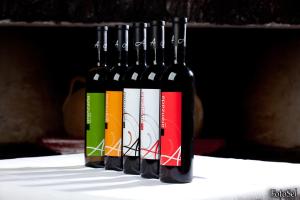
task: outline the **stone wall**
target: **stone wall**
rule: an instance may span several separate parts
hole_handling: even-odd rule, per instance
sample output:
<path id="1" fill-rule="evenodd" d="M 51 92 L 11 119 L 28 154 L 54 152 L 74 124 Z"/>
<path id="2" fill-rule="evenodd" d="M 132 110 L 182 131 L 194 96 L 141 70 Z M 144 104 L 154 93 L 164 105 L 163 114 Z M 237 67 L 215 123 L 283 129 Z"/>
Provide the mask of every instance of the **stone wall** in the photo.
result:
<path id="1" fill-rule="evenodd" d="M 188 16 L 191 22 L 209 23 L 222 25 L 223 24 L 239 25 L 252 24 L 281 23 L 280 24 L 300 24 L 300 2 L 296 0 L 117 0 L 113 1 L 109 0 L 4 0 L 0 2 L 0 19 L 4 20 L 9 19 L 13 21 L 23 21 L 27 22 L 38 21 L 53 21 L 58 23 L 62 21 L 91 23 L 96 22 L 102 22 L 150 20 L 154 18 L 162 18 L 169 21 L 173 16 Z"/>

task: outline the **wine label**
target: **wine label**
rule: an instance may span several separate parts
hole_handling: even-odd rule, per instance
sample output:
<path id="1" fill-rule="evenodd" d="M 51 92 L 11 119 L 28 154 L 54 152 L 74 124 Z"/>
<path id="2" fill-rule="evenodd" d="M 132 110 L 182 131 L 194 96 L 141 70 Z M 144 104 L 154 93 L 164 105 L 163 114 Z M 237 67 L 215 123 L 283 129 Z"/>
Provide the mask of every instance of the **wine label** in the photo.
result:
<path id="1" fill-rule="evenodd" d="M 121 150 L 122 140 L 122 108 L 123 96 L 122 98 L 123 92 L 121 91 L 107 91 L 106 94 L 106 119 L 105 140 L 105 155 L 108 156 L 117 157 L 121 157 L 121 153 L 122 149 Z"/>
<path id="2" fill-rule="evenodd" d="M 132 89 L 124 88 L 123 104 L 124 108 L 123 113 L 123 149 L 124 155 L 129 156 L 139 156 L 139 141 L 140 121 L 139 123 L 140 117 L 140 89 Z"/>
<path id="3" fill-rule="evenodd" d="M 141 92 L 141 132 L 140 130 L 141 136 L 141 158 L 143 159 L 147 159 L 158 160 L 159 158 L 159 147 L 160 127 L 159 123 L 160 119 L 160 89 L 142 89 Z"/>
<path id="4" fill-rule="evenodd" d="M 104 146 L 105 124 L 105 93 L 87 93 L 86 96 L 86 149 L 85 154 L 86 152 L 86 156 L 104 156 Z"/>
<path id="5" fill-rule="evenodd" d="M 181 133 L 182 119 L 182 92 L 162 92 L 161 103 L 161 153 L 160 164 L 166 166 L 181 166 L 181 137 L 182 131 Z"/>

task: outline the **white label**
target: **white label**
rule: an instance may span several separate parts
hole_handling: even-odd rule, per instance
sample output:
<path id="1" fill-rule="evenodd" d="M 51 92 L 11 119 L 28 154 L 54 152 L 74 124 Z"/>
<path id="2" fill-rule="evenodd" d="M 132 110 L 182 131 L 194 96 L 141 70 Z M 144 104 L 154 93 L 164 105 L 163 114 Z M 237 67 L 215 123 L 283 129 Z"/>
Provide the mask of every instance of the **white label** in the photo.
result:
<path id="1" fill-rule="evenodd" d="M 123 151 L 124 155 L 129 156 L 139 156 L 139 137 L 140 125 L 139 121 L 140 113 L 140 89 L 134 89 L 124 88 L 123 99 Z"/>
<path id="2" fill-rule="evenodd" d="M 176 73 L 172 72 L 171 72 L 168 77 L 169 80 L 174 80 L 176 76 Z"/>
<path id="3" fill-rule="evenodd" d="M 99 79 L 100 75 L 97 73 L 96 73 L 93 78 L 93 79 L 97 81 Z"/>
<path id="4" fill-rule="evenodd" d="M 151 72 L 148 77 L 149 80 L 154 80 L 154 79 L 156 75 L 154 72 Z"/>
<path id="5" fill-rule="evenodd" d="M 138 73 L 134 72 L 132 75 L 131 79 L 133 80 L 137 80 L 138 76 Z"/>
<path id="6" fill-rule="evenodd" d="M 114 80 L 118 81 L 120 77 L 120 74 L 116 73 L 114 76 L 113 80 Z"/>
<path id="7" fill-rule="evenodd" d="M 144 159 L 149 159 L 158 160 L 159 158 L 159 147 L 160 125 L 159 126 L 160 119 L 160 90 L 158 89 L 142 89 L 141 92 L 141 158 Z"/>

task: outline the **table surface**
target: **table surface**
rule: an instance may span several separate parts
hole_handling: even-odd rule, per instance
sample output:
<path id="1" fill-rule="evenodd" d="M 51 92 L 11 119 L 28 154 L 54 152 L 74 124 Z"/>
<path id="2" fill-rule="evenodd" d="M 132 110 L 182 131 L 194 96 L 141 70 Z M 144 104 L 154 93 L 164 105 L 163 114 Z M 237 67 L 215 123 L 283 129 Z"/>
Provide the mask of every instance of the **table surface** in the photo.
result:
<path id="1" fill-rule="evenodd" d="M 0 200 L 26 199 L 65 200 L 99 200 L 106 199 L 110 200 L 145 199 L 164 199 L 168 200 L 207 199 L 270 199 L 270 188 L 278 189 L 297 188 L 300 196 L 300 164 L 282 163 L 235 159 L 207 157 L 203 156 L 195 156 L 194 161 L 194 177 L 192 183 L 184 184 L 167 184 L 155 179 L 144 179 L 136 175 L 126 175 L 122 172 L 110 171 L 102 169 L 96 169 L 84 167 L 84 159 L 83 154 L 68 155 L 0 160 Z"/>

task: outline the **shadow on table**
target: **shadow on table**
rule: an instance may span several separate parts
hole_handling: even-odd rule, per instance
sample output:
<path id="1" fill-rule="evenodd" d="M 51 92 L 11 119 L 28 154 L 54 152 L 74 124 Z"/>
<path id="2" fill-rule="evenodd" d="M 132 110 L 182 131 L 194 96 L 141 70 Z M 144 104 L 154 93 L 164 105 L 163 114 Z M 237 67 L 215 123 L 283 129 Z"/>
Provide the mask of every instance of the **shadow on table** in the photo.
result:
<path id="1" fill-rule="evenodd" d="M 27 172 L 23 172 L 23 168 L 19 168 L 18 170 L 8 171 L 10 170 L 4 171 L 9 173 L 3 175 L 0 177 L 0 181 L 16 181 L 37 180 L 43 180 L 56 179 L 61 180 L 74 179 L 85 178 L 106 177 L 114 177 L 123 175 L 123 172 L 109 171 L 107 171 L 103 169 L 97 169 L 80 167 L 76 168 L 58 168 L 52 167 L 54 168 L 30 168 L 32 169 L 24 168 Z M 42 170 L 47 170 L 45 171 L 40 171 Z M 2 170 L 0 170 L 1 174 Z M 50 170 L 52 171 L 47 171 Z"/>
<path id="2" fill-rule="evenodd" d="M 53 173 L 62 172 L 68 172 L 77 171 L 81 169 L 84 169 L 85 167 L 81 165 L 77 165 L 79 166 L 58 167 L 35 167 L 9 168 L 2 168 L 0 169 L 0 173 L 4 174 L 5 175 L 27 175 L 44 174 L 49 173 L 49 174 Z"/>
<path id="3" fill-rule="evenodd" d="M 134 176 L 124 175 L 124 177 L 121 177 L 108 182 L 106 180 L 105 183 L 113 183 L 113 185 L 109 184 L 110 185 L 96 185 L 91 186 L 87 185 L 83 187 L 74 188 L 68 189 L 64 189 L 64 191 L 68 191 L 73 192 L 77 191 L 84 192 L 99 191 L 104 190 L 102 191 L 108 190 L 121 189 L 125 189 L 141 187 L 163 186 L 171 185 L 170 184 L 161 182 L 157 179 L 146 179 L 142 178 L 139 176 Z M 201 177 L 195 176 L 194 179 L 206 179 Z"/>
<path id="4" fill-rule="evenodd" d="M 107 170 L 103 169 L 87 168 L 83 166 L 73 166 L 69 167 L 33 168 L 4 169 L 0 170 L 0 182 L 20 182 L 19 184 L 26 187 L 55 187 L 55 189 L 66 191 L 82 191 L 105 190 L 124 189 L 129 188 L 151 186 L 168 185 L 170 184 L 163 183 L 156 179 L 145 179 L 135 175 L 127 175 L 122 172 Z M 206 178 L 194 176 L 194 178 L 199 179 L 204 179 Z"/>

